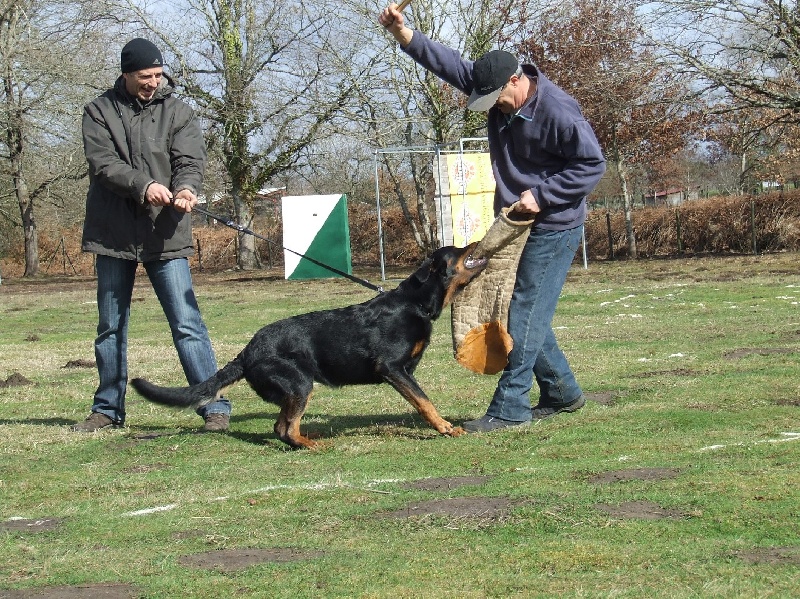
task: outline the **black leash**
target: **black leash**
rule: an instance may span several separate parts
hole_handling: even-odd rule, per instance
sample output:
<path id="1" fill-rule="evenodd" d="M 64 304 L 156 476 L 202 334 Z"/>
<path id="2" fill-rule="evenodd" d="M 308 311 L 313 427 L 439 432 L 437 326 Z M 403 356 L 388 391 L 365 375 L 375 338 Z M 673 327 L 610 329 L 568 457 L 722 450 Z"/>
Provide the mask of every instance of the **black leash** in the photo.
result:
<path id="1" fill-rule="evenodd" d="M 212 218 L 226 226 L 264 241 L 307 260 L 321 267 L 379 293 L 383 293 L 384 289 L 358 277 L 352 275 L 334 267 L 323 263 L 315 259 L 285 247 L 281 246 L 270 239 L 255 232 L 231 220 L 210 212 L 198 206 L 194 206 L 191 210 Z"/>

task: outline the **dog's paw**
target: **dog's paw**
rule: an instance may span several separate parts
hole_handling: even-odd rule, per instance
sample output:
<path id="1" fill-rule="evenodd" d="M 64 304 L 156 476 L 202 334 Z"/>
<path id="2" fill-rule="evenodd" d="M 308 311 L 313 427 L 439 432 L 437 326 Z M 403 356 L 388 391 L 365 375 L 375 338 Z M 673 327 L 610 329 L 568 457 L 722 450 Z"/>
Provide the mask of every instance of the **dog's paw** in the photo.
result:
<path id="1" fill-rule="evenodd" d="M 466 434 L 466 432 L 463 428 L 459 427 L 452 427 L 450 430 L 445 433 L 446 434 L 451 437 L 457 437 Z"/>

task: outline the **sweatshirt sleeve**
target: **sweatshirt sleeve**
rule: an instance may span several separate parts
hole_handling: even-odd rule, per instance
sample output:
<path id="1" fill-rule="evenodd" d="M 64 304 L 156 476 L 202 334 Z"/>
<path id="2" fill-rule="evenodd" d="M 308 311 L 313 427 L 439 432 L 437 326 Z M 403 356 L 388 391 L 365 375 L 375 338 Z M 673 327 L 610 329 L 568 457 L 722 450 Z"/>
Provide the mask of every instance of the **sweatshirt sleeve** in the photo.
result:
<path id="1" fill-rule="evenodd" d="M 473 80 L 473 61 L 462 58 L 458 51 L 433 40 L 424 35 L 419 31 L 415 29 L 410 43 L 402 50 L 416 62 L 446 82 L 468 95 L 472 93 L 474 85 Z"/>
<path id="2" fill-rule="evenodd" d="M 600 146 L 590 125 L 586 120 L 576 120 L 560 131 L 560 150 L 565 162 L 563 169 L 542 181 L 531 190 L 534 196 L 541 207 L 554 207 L 578 203 L 592 191 L 605 173 L 606 165 Z"/>

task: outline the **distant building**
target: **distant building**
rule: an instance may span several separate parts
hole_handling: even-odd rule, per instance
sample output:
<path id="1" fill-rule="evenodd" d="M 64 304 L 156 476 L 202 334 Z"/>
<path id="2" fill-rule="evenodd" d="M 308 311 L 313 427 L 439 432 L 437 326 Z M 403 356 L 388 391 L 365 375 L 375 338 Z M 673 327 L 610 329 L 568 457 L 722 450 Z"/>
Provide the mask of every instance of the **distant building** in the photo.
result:
<path id="1" fill-rule="evenodd" d="M 690 189 L 682 188 L 672 188 L 645 195 L 643 197 L 643 205 L 662 205 L 677 206 L 686 201 L 698 200 L 700 196 L 700 187 L 698 186 Z"/>

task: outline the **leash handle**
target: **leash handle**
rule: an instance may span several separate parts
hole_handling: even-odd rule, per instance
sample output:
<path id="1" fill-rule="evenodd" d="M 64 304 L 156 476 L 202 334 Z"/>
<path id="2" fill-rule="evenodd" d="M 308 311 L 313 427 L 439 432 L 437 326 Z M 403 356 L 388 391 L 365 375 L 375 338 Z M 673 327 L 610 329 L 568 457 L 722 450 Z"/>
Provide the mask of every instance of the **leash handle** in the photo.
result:
<path id="1" fill-rule="evenodd" d="M 354 276 L 339 269 L 321 262 L 313 258 L 280 245 L 268 238 L 258 234 L 244 226 L 234 222 L 232 219 L 227 219 L 202 208 L 196 206 L 191 209 L 216 220 L 227 227 L 234 229 L 244 234 L 248 234 L 296 255 L 332 272 L 379 293 L 383 293 L 384 289 L 365 280 Z"/>

